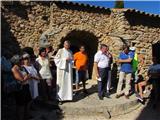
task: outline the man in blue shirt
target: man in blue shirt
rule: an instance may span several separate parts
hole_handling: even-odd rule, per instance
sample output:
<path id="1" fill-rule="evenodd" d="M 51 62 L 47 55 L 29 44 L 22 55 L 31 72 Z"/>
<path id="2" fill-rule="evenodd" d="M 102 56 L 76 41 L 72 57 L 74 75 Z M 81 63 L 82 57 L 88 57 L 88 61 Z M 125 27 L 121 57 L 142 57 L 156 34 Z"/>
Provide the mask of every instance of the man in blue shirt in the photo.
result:
<path id="1" fill-rule="evenodd" d="M 132 64 L 131 64 L 133 57 L 134 59 L 134 55 L 133 53 L 129 51 L 129 47 L 128 46 L 124 46 L 123 48 L 123 52 L 120 53 L 118 62 L 122 65 L 121 66 L 119 77 L 119 80 L 117 89 L 116 98 L 118 98 L 124 94 L 127 99 L 129 99 L 129 91 L 131 87 L 130 84 L 130 82 L 132 74 Z M 122 89 L 123 81 L 125 78 L 125 87 L 123 91 Z"/>

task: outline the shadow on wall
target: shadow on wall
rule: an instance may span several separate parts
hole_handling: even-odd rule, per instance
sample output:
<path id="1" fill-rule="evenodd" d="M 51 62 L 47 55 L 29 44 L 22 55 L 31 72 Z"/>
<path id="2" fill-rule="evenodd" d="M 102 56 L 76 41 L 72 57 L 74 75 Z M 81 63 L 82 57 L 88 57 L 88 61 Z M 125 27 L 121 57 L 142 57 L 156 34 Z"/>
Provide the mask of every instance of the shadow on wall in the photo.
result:
<path id="1" fill-rule="evenodd" d="M 138 13 L 134 11 L 130 12 L 132 11 L 127 11 L 125 14 L 125 16 L 131 26 L 141 25 L 151 27 L 159 28 L 160 26 L 160 17 L 156 16 L 157 17 L 151 16 L 150 16 Z"/>
<path id="2" fill-rule="evenodd" d="M 160 47 L 160 41 L 158 41 L 158 42 L 152 45 L 152 56 L 156 57 L 160 63 L 160 51 L 159 53 Z"/>
<path id="3" fill-rule="evenodd" d="M 61 45 L 60 43 L 59 48 L 62 48 L 63 46 L 63 44 L 65 40 L 69 40 L 71 43 L 71 48 L 70 48 L 73 53 L 73 54 L 79 51 L 79 49 L 80 45 L 84 45 L 86 49 L 87 54 L 89 58 L 89 63 L 88 67 L 89 73 L 89 78 L 91 78 L 92 74 L 93 67 L 94 57 L 95 53 L 97 52 L 98 44 L 98 39 L 94 34 L 87 31 L 74 30 L 72 31 L 65 37 L 61 39 Z"/>
<path id="4" fill-rule="evenodd" d="M 21 17 L 23 19 L 28 20 L 29 19 L 28 16 L 27 9 L 30 8 L 31 10 L 31 6 L 28 2 L 28 6 L 27 4 L 25 5 L 21 4 L 21 2 L 19 1 L 11 1 L 13 2 L 9 1 L 11 2 L 7 1 L 3 1 L 2 4 L 5 8 L 6 9 L 7 9 L 9 13 L 12 13 L 16 15 L 17 16 Z"/>
<path id="5" fill-rule="evenodd" d="M 29 20 L 28 14 L 29 14 L 32 9 L 32 7 L 33 7 L 39 4 L 40 5 L 47 7 L 50 7 L 51 3 L 51 1 L 39 1 L 25 2 L 25 4 L 23 4 L 21 3 L 25 1 L 19 2 L 21 1 L 9 1 L 11 2 L 7 1 L 3 1 L 2 4 L 8 12 L 10 12 L 14 14 L 22 19 Z M 45 15 L 46 16 L 42 16 L 42 19 L 48 21 L 49 21 L 49 16 Z M 38 13 L 35 9 L 34 11 Z"/>
<path id="6" fill-rule="evenodd" d="M 17 40 L 13 34 L 10 30 L 11 30 L 11 28 L 9 24 L 2 14 L 3 14 L 2 12 L 1 17 L 1 24 L 2 22 L 1 27 L 1 42 L 2 52 L 2 56 L 4 56 L 8 58 L 10 58 L 13 54 L 17 54 L 20 53 L 20 49 L 21 50 L 18 42 L 17 41 Z"/>

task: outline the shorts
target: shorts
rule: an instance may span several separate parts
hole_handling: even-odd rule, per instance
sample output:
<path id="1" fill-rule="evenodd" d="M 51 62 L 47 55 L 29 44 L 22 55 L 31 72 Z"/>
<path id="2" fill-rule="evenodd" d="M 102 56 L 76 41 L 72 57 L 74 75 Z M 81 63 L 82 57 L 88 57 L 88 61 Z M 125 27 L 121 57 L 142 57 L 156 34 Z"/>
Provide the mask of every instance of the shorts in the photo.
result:
<path id="1" fill-rule="evenodd" d="M 144 79 L 142 75 L 138 75 L 137 81 L 136 79 L 134 82 L 136 84 L 137 84 L 143 81 L 144 81 Z"/>
<path id="2" fill-rule="evenodd" d="M 137 83 L 139 78 L 138 71 L 136 71 L 132 73 L 132 76 L 134 80 L 135 85 Z"/>

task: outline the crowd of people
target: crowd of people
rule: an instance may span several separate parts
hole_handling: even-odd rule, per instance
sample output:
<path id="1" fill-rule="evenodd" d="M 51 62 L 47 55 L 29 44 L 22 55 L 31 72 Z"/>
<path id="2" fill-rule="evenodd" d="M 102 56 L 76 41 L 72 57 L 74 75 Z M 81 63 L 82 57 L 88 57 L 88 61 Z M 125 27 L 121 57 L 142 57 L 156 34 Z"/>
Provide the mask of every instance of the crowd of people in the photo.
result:
<path id="1" fill-rule="evenodd" d="M 17 105 L 17 113 L 19 120 L 23 120 L 28 110 L 31 101 L 35 99 L 40 96 L 42 100 L 46 101 L 50 100 L 54 100 L 55 97 L 59 102 L 59 104 L 63 104 L 64 101 L 73 101 L 73 95 L 77 95 L 80 90 L 79 83 L 82 82 L 83 89 L 83 93 L 87 95 L 88 93 L 86 86 L 86 75 L 88 68 L 88 63 L 89 59 L 85 49 L 85 45 L 80 45 L 79 50 L 74 55 L 70 49 L 70 44 L 69 40 L 64 42 L 64 47 L 60 49 L 56 52 L 54 52 L 51 46 L 45 48 L 43 47 L 39 49 L 39 54 L 37 57 L 34 55 L 34 51 L 30 51 L 24 50 L 21 55 L 15 55 L 10 59 L 2 56 L 1 60 L 2 74 L 2 80 L 3 92 L 8 94 L 13 93 L 15 97 Z M 151 88 L 153 92 L 154 96 L 154 107 L 158 102 L 160 90 L 160 65 L 159 60 L 155 57 L 153 57 L 153 64 L 149 67 L 148 72 L 148 77 L 144 78 L 141 70 L 141 66 L 136 52 L 134 47 L 129 48 L 128 46 L 124 46 L 123 51 L 119 55 L 117 63 L 120 65 L 119 79 L 117 87 L 116 96 L 117 99 L 124 95 L 128 100 L 131 92 L 131 82 L 134 81 L 134 92 L 137 98 L 142 102 L 144 102 L 143 87 L 152 84 Z M 105 97 L 110 98 L 111 90 L 111 68 L 113 62 L 113 58 L 112 54 L 109 50 L 108 46 L 104 44 L 101 44 L 100 49 L 94 56 L 94 68 L 96 76 L 98 89 L 98 96 L 101 101 Z M 73 74 L 76 74 L 75 87 L 74 93 L 73 91 Z M 56 90 L 56 96 L 53 95 L 53 88 L 57 89 Z M 73 68 L 76 68 L 76 73 L 73 73 Z M 125 84 L 125 87 L 122 86 Z"/>

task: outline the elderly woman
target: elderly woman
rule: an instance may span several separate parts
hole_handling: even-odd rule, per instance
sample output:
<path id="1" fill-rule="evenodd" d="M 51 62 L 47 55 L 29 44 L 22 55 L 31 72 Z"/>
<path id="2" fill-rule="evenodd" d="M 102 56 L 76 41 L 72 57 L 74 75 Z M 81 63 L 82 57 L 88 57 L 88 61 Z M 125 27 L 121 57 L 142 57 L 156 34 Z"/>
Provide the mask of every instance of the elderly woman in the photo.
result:
<path id="1" fill-rule="evenodd" d="M 31 101 L 31 97 L 30 93 L 29 88 L 28 80 L 32 78 L 31 77 L 29 73 L 28 75 L 24 69 L 23 69 L 21 65 L 22 61 L 19 55 L 15 55 L 11 58 L 11 62 L 13 66 L 12 68 L 12 72 L 14 77 L 19 83 L 20 88 L 18 92 L 16 92 L 15 98 L 16 96 L 17 111 L 17 115 L 19 116 L 17 116 L 19 120 L 23 120 L 25 116 L 26 113 L 28 113 L 27 109 L 30 101 Z"/>
<path id="2" fill-rule="evenodd" d="M 23 61 L 23 67 L 25 68 L 26 72 L 30 74 L 31 75 L 31 79 L 29 81 L 29 86 L 32 99 L 34 99 L 39 96 L 38 89 L 38 85 L 40 78 L 39 74 L 38 74 L 36 69 L 35 68 L 31 63 L 30 55 L 28 53 L 24 53 L 22 57 Z"/>

